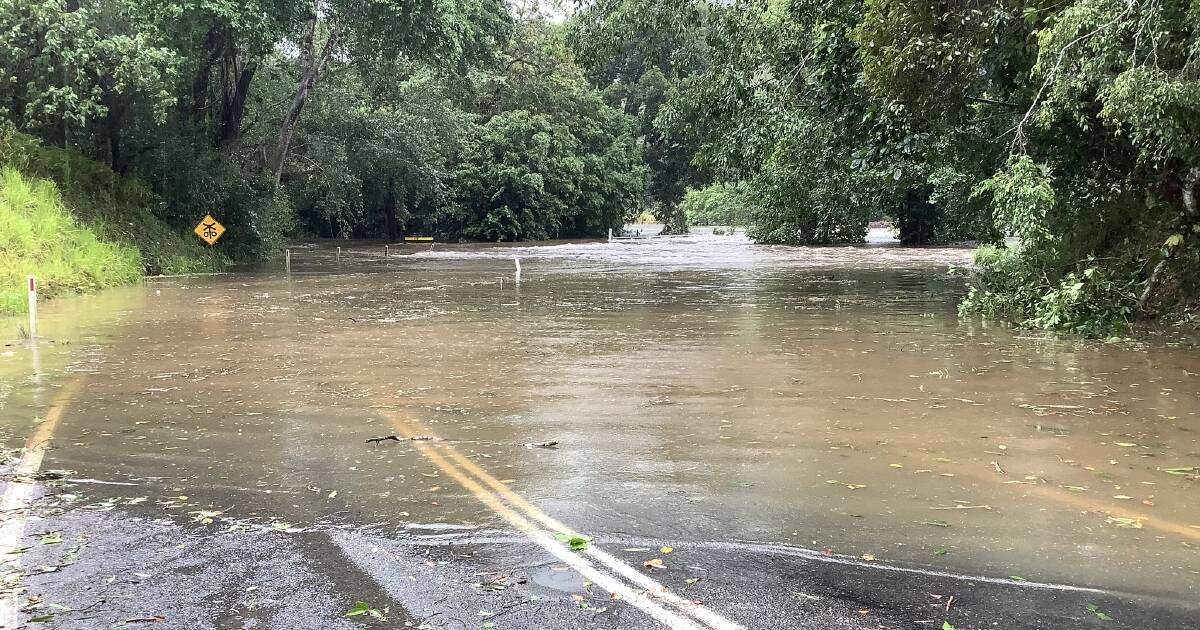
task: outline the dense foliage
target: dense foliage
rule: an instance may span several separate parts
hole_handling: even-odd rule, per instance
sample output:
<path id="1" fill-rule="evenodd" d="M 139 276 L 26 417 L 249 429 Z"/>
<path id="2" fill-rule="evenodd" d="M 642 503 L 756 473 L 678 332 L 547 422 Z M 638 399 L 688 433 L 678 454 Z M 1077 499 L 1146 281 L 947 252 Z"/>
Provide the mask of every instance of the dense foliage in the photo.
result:
<path id="1" fill-rule="evenodd" d="M 493 0 L 0 0 L 0 119 L 55 146 L 105 162 L 114 171 L 146 182 L 157 217 L 181 233 L 207 212 L 231 227 L 218 250 L 232 259 L 270 255 L 287 236 L 388 237 L 419 231 L 459 239 L 505 240 L 597 235 L 648 209 L 673 232 L 694 221 L 749 224 L 749 234 L 761 242 L 799 244 L 861 243 L 869 220 L 892 218 L 907 245 L 970 241 L 999 244 L 1011 234 L 1021 245 L 983 250 L 963 311 L 1014 319 L 1030 326 L 1100 334 L 1196 299 L 1200 239 L 1200 3 L 1187 0 L 589 0 L 563 23 L 548 19 L 537 7 Z"/>
<path id="2" fill-rule="evenodd" d="M 541 22 L 521 24 L 506 72 L 483 81 L 481 103 L 486 120 L 471 134 L 450 183 L 452 201 L 445 228 L 451 233 L 482 240 L 529 240 L 602 234 L 610 229 L 618 230 L 641 209 L 648 179 L 642 149 L 636 141 L 633 119 L 605 103 L 599 92 L 588 84 L 563 40 L 563 29 Z"/>
<path id="3" fill-rule="evenodd" d="M 748 226 L 751 222 L 756 206 L 748 185 L 744 182 L 732 183 L 717 183 L 701 189 L 688 189 L 680 205 L 681 209 L 686 213 L 689 222 L 694 225 L 719 226 Z"/>
<path id="4" fill-rule="evenodd" d="M 606 101 L 635 119 L 638 138 L 645 149 L 645 158 L 649 168 L 648 206 L 664 227 L 664 234 L 687 232 L 688 216 L 679 205 L 687 188 L 707 183 L 708 172 L 693 158 L 697 148 L 695 139 L 669 133 L 659 114 L 683 80 L 708 71 L 710 59 L 706 38 L 709 3 L 686 0 L 599 0 L 589 4 L 572 20 L 571 38 L 590 79 L 603 92 Z"/>
<path id="5" fill-rule="evenodd" d="M 659 3 L 656 16 L 638 16 L 634 0 L 595 4 L 642 29 L 656 30 L 660 23 L 701 24 L 705 64 L 674 79 L 653 123 L 670 144 L 694 148 L 694 163 L 724 181 L 742 181 L 754 202 L 752 235 L 760 241 L 799 244 L 860 242 L 870 219 L 892 217 L 909 245 L 968 240 L 999 242 L 1003 232 L 1019 238 L 1018 248 L 985 250 L 963 310 L 1013 318 L 1030 326 L 1100 335 L 1197 295 L 1200 257 L 1200 213 L 1196 200 L 1200 171 L 1200 4 L 1187 0 L 936 0 L 920 3 L 897 0 L 749 0 Z"/>
<path id="6" fill-rule="evenodd" d="M 0 120 L 47 143 L 107 163 L 114 172 L 142 180 L 161 203 L 152 204 L 158 217 L 183 235 L 207 212 L 229 228 L 216 249 L 233 260 L 274 256 L 285 238 L 296 235 L 397 238 L 410 232 L 489 240 L 601 234 L 639 212 L 645 203 L 646 169 L 631 117 L 603 103 L 600 91 L 589 84 L 563 41 L 565 26 L 548 22 L 537 10 L 513 9 L 500 0 L 253 0 L 233 3 L 213 0 L 0 0 Z"/>

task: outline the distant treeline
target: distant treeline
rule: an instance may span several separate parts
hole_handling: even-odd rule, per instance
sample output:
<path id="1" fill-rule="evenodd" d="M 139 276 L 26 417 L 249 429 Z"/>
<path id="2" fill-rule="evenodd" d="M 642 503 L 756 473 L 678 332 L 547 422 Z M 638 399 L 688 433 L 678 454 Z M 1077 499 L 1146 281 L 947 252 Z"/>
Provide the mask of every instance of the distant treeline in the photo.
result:
<path id="1" fill-rule="evenodd" d="M 763 243 L 806 244 L 861 242 L 869 220 L 887 216 L 908 245 L 1020 237 L 1020 250 L 986 249 L 964 310 L 1017 319 L 1027 325 L 1100 334 L 1195 299 L 1200 248 L 1200 4 L 1190 0 L 733 0 L 597 0 L 582 2 L 564 23 L 501 0 L 246 0 L 30 0 L 0 3 L 0 120 L 51 145 L 76 150 L 148 185 L 158 217 L 181 232 L 209 212 L 231 228 L 218 249 L 234 259 L 269 256 L 287 236 L 385 237 L 421 232 L 451 239 L 510 240 L 599 235 L 648 210 L 671 231 L 686 230 L 688 215 L 750 225 L 749 235 Z"/>

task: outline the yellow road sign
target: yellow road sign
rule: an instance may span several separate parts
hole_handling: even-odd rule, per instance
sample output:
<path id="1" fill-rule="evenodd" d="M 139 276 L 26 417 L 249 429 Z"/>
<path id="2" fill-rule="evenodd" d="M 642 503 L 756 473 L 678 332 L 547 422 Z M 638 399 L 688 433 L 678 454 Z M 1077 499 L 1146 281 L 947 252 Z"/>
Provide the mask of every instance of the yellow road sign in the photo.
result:
<path id="1" fill-rule="evenodd" d="M 199 238 L 211 246 L 217 242 L 225 231 L 224 226 L 218 222 L 215 218 L 210 215 L 206 215 L 195 228 L 193 231 Z"/>

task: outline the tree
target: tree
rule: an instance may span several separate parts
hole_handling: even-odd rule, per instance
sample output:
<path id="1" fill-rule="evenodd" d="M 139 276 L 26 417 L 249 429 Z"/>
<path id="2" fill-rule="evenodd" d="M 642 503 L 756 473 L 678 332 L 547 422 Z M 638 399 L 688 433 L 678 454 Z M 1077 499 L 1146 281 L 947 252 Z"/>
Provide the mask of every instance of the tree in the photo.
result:
<path id="1" fill-rule="evenodd" d="M 693 161 L 696 145 L 668 133 L 660 123 L 659 114 L 680 81 L 707 68 L 708 62 L 707 44 L 704 38 L 707 4 L 685 0 L 662 2 L 647 0 L 598 0 L 588 4 L 572 21 L 574 49 L 594 86 L 604 91 L 606 102 L 636 119 L 638 139 L 643 145 L 650 172 L 649 199 L 657 219 L 663 223 L 663 233 L 687 233 L 687 214 L 678 207 L 688 186 L 704 185 L 710 176 Z"/>
<path id="2" fill-rule="evenodd" d="M 0 114 L 15 124 L 18 129 L 39 135 L 62 145 L 70 143 L 73 132 L 87 138 L 88 127 L 99 126 L 104 130 L 99 136 L 107 145 L 108 160 L 115 170 L 123 171 L 128 164 L 122 154 L 121 131 L 127 112 L 137 103 L 145 107 L 154 118 L 161 121 L 175 100 L 171 88 L 181 60 L 164 43 L 152 25 L 143 20 L 136 0 L 62 2 L 58 0 L 0 0 L 0 85 Z"/>
<path id="3" fill-rule="evenodd" d="M 483 89 L 481 108 L 487 118 L 467 143 L 451 184 L 453 204 L 445 230 L 460 237 L 485 240 L 512 240 L 601 235 L 609 228 L 619 230 L 640 208 L 646 188 L 646 168 L 634 135 L 633 119 L 604 103 L 597 91 L 589 85 L 564 44 L 562 29 L 537 18 L 519 24 L 503 73 L 490 77 Z"/>
<path id="4" fill-rule="evenodd" d="M 449 0 L 437 3 L 420 0 L 310 0 L 294 43 L 296 51 L 296 87 L 284 115 L 276 143 L 267 165 L 279 187 L 293 137 L 303 109 L 336 56 L 357 64 L 363 73 L 386 71 L 396 63 L 409 60 L 419 60 L 465 72 L 468 62 L 486 57 L 500 47 L 507 33 L 510 18 L 499 0 Z"/>
<path id="5" fill-rule="evenodd" d="M 445 204 L 449 177 L 465 135 L 473 129 L 470 115 L 456 107 L 446 96 L 446 86 L 429 71 L 424 69 L 375 98 L 365 100 L 364 93 L 369 93 L 354 67 L 332 74 L 322 93 L 316 96 L 306 124 L 297 134 L 292 175 L 285 187 L 296 208 L 301 225 L 319 235 L 334 237 L 370 237 L 385 236 L 394 241 L 401 237 L 412 217 L 429 229 L 435 228 L 438 212 Z"/>

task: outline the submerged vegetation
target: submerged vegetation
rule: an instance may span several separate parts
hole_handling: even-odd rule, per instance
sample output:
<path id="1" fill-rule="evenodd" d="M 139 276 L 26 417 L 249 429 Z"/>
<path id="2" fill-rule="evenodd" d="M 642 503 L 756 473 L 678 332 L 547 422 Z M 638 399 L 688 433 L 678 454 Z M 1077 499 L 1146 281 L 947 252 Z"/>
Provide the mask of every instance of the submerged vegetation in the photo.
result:
<path id="1" fill-rule="evenodd" d="M 105 234 L 140 247 L 147 268 L 160 270 L 274 256 L 284 239 L 298 236 L 399 238 L 408 232 L 471 240 L 519 240 L 600 235 L 650 211 L 671 233 L 685 230 L 689 221 L 747 225 L 750 237 L 768 244 L 860 243 L 871 220 L 891 218 L 906 245 L 985 242 L 962 312 L 1009 318 L 1027 326 L 1102 335 L 1197 301 L 1200 254 L 1200 6 L 1190 0 L 981 0 L 916 3 L 899 0 L 596 0 L 582 2 L 566 20 L 552 19 L 534 4 L 483 0 L 437 3 L 402 0 L 255 0 L 233 3 L 198 0 L 29 0 L 0 6 L 0 119 L 64 154 L 105 164 L 118 186 L 59 187 L 91 226 L 98 193 L 116 204 L 144 209 L 165 234 Z M 211 257 L 195 256 L 177 238 L 208 212 L 230 228 Z M 26 174 L 60 180 L 68 169 Z M 1021 246 L 1004 249 L 1004 235 L 1016 236 Z"/>

